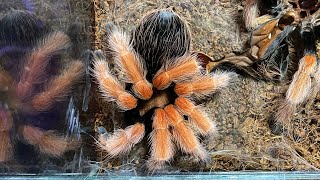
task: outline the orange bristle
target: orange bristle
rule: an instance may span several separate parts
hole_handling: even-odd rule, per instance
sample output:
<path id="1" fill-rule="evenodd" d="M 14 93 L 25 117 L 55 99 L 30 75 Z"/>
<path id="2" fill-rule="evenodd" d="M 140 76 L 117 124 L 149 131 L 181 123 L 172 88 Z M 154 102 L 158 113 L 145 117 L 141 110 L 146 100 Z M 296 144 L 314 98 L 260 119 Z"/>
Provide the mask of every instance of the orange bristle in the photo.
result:
<path id="1" fill-rule="evenodd" d="M 187 78 L 200 73 L 200 67 L 197 58 L 191 55 L 187 55 L 180 58 L 173 60 L 172 60 L 158 71 L 155 76 L 153 80 L 153 84 L 157 89 L 161 90 L 167 87 L 173 82 L 179 82 L 184 80 Z"/>
<path id="2" fill-rule="evenodd" d="M 50 155 L 54 157 L 59 157 L 63 155 L 66 151 L 72 149 L 69 145 L 74 145 L 74 143 L 70 143 L 67 138 L 56 136 L 53 131 L 44 131 L 39 128 L 31 126 L 24 126 L 22 129 L 21 134 L 22 132 L 23 137 L 29 144 L 33 145 L 38 148 L 39 148 L 40 152 Z"/>
<path id="3" fill-rule="evenodd" d="M 115 59 L 116 64 L 120 67 L 119 70 L 123 75 L 124 79 L 127 83 L 133 83 L 133 90 L 136 95 L 140 98 L 146 100 L 151 97 L 153 93 L 152 89 L 152 85 L 146 80 L 146 76 L 147 72 L 146 71 L 142 60 L 134 51 L 130 44 L 129 39 L 126 34 L 118 30 L 114 30 L 110 36 L 109 41 L 111 48 L 115 53 Z"/>
<path id="4" fill-rule="evenodd" d="M 195 106 L 189 99 L 181 97 L 178 97 L 175 101 L 175 105 L 177 106 L 178 110 L 182 112 L 183 114 L 188 116 L 193 124 L 197 127 L 202 135 L 205 135 L 212 134 L 216 133 L 216 127 L 214 123 L 210 120 L 206 113 L 202 111 L 199 107 Z"/>
<path id="5" fill-rule="evenodd" d="M 0 164 L 1 162 L 5 162 L 9 160 L 12 156 L 12 143 L 10 137 L 10 132 L 6 131 L 0 131 L 0 142 L 1 140 L 0 147 Z"/>
<path id="6" fill-rule="evenodd" d="M 245 25 L 248 30 L 252 30 L 257 27 L 258 23 L 257 25 L 256 19 L 258 16 L 259 15 L 258 0 L 246 0 L 246 3 L 243 16 L 245 23 Z"/>
<path id="7" fill-rule="evenodd" d="M 22 98 L 26 98 L 32 95 L 32 90 L 34 85 L 45 81 L 46 69 L 51 57 L 57 54 L 62 50 L 66 49 L 69 45 L 69 37 L 61 32 L 56 32 L 49 34 L 46 38 L 39 42 L 37 46 L 27 59 L 25 66 L 23 70 L 21 78 L 17 86 L 16 90 L 18 97 Z"/>
<path id="8" fill-rule="evenodd" d="M 111 73 L 107 63 L 104 58 L 106 58 L 104 56 L 100 57 L 94 55 L 95 59 L 93 71 L 93 76 L 95 77 L 98 82 L 100 91 L 101 91 L 103 97 L 108 101 L 115 101 L 121 110 L 129 110 L 135 108 L 137 105 L 137 99 L 129 93 L 125 91 L 124 87 Z"/>
<path id="9" fill-rule="evenodd" d="M 12 154 L 12 142 L 10 136 L 10 131 L 12 127 L 12 120 L 8 112 L 4 111 L 0 111 L 0 151 L 0 162 L 5 162 L 9 160 L 11 158 Z"/>
<path id="10" fill-rule="evenodd" d="M 54 78 L 48 85 L 44 91 L 38 94 L 33 98 L 32 103 L 32 107 L 37 111 L 45 111 L 51 108 L 52 106 L 55 102 L 63 100 L 69 93 L 72 87 L 72 84 L 78 79 L 79 79 L 84 72 L 84 64 L 80 61 L 74 61 L 70 63 L 68 68 L 64 70 L 64 72 L 60 75 Z"/>
<path id="11" fill-rule="evenodd" d="M 282 123 L 287 124 L 289 121 L 291 117 L 295 112 L 297 107 L 297 105 L 289 102 L 288 101 L 285 101 L 281 102 L 278 108 L 278 110 L 275 115 L 275 117 L 276 121 Z"/>
<path id="12" fill-rule="evenodd" d="M 177 111 L 173 105 L 169 105 L 165 107 L 164 112 L 165 110 L 167 120 L 172 127 L 173 127 L 172 131 L 173 137 L 178 145 L 180 146 L 181 150 L 194 156 L 195 156 L 201 160 L 206 161 L 208 160 L 208 155 L 207 153 L 201 145 L 192 130 L 186 126 L 184 119 L 181 114 Z"/>
<path id="13" fill-rule="evenodd" d="M 300 60 L 299 68 L 297 72 L 296 72 L 290 85 L 286 95 L 286 99 L 290 102 L 295 103 L 293 104 L 298 104 L 302 103 L 309 94 L 311 89 L 311 75 L 315 70 L 317 61 L 315 55 L 311 55 L 309 54 Z"/>
<path id="14" fill-rule="evenodd" d="M 316 71 L 313 75 L 314 79 L 314 80 L 312 88 L 312 96 L 314 99 L 320 90 L 320 66 L 318 63 Z"/>
<path id="15" fill-rule="evenodd" d="M 193 95 L 199 98 L 202 98 L 210 95 L 216 91 L 218 89 L 225 87 L 229 84 L 230 81 L 232 76 L 234 76 L 233 73 L 228 73 L 218 72 L 211 75 L 205 75 L 193 78 L 191 81 L 187 82 L 177 83 L 175 86 L 175 91 L 177 95 L 182 96 L 188 96 Z"/>
<path id="16" fill-rule="evenodd" d="M 153 84 L 156 88 L 162 90 L 160 89 L 165 89 L 167 87 L 171 84 L 171 78 L 167 72 L 163 72 L 155 76 L 153 80 Z"/>
<path id="17" fill-rule="evenodd" d="M 106 138 L 104 135 L 100 135 L 99 138 L 99 145 L 102 149 L 106 150 L 111 157 L 114 157 L 118 155 L 122 155 L 128 153 L 134 145 L 141 141 L 144 136 L 145 130 L 145 126 L 141 123 L 136 123 L 136 124 L 129 126 L 125 129 L 119 129 L 116 131 L 110 136 Z"/>
<path id="18" fill-rule="evenodd" d="M 12 84 L 13 82 L 13 80 L 9 73 L 4 70 L 0 70 L 0 91 L 7 91 Z"/>
<path id="19" fill-rule="evenodd" d="M 8 131 L 12 128 L 13 124 L 11 116 L 9 112 L 5 110 L 0 110 L 0 132 L 3 131 Z"/>
<path id="20" fill-rule="evenodd" d="M 124 92 L 120 94 L 119 94 L 118 98 L 118 102 L 117 102 L 119 107 L 122 107 L 123 110 L 129 110 L 135 108 L 137 105 L 137 99 L 130 94 L 131 93 Z"/>
<path id="21" fill-rule="evenodd" d="M 167 162 L 171 160 L 174 154 L 174 146 L 171 139 L 171 133 L 170 133 L 168 124 L 165 117 L 165 113 L 163 109 L 158 108 L 155 111 L 153 119 L 153 130 L 149 137 L 149 141 L 151 144 L 151 157 L 148 162 L 147 165 L 149 170 L 152 170 L 160 168 Z"/>
<path id="22" fill-rule="evenodd" d="M 315 71 L 316 63 L 316 59 L 315 55 L 307 54 L 300 60 L 299 67 L 298 71 L 295 73 L 292 81 L 286 94 L 286 99 L 279 108 L 278 113 L 277 111 L 276 117 L 277 121 L 282 122 L 286 122 L 295 111 L 296 110 L 296 106 L 302 103 L 307 97 L 311 92 L 311 76 L 314 71 Z"/>
<path id="23" fill-rule="evenodd" d="M 133 90 L 138 97 L 145 100 L 150 99 L 153 93 L 152 89 L 152 85 L 146 80 L 141 80 L 139 81 L 138 81 L 132 86 Z"/>

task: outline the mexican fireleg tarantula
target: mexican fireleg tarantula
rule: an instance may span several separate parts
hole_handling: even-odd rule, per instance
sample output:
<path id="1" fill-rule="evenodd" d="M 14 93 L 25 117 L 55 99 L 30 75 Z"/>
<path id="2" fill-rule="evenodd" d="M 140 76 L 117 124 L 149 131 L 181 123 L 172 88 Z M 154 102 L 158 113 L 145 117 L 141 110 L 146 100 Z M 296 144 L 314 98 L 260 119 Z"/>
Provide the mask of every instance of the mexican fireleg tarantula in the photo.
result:
<path id="1" fill-rule="evenodd" d="M 61 136 L 51 129 L 57 128 L 59 123 L 61 124 L 61 110 L 64 106 L 61 103 L 69 94 L 73 84 L 83 74 L 84 64 L 78 60 L 70 61 L 67 68 L 62 71 L 60 65 L 65 52 L 70 45 L 70 39 L 65 33 L 58 31 L 53 31 L 32 13 L 24 11 L 13 11 L 0 20 L 0 163 L 13 160 L 15 155 L 22 156 L 15 153 L 15 146 L 18 141 L 32 145 L 42 153 L 55 157 L 61 156 L 66 151 L 75 145 L 72 139 Z"/>
<path id="2" fill-rule="evenodd" d="M 219 89 L 227 86 L 234 73 L 219 72 L 208 74 L 203 73 L 199 59 L 189 53 L 190 41 L 190 34 L 186 23 L 176 14 L 169 10 L 162 10 L 151 13 L 144 17 L 137 28 L 133 31 L 131 41 L 125 33 L 115 28 L 108 37 L 110 49 L 114 56 L 115 65 L 120 81 L 112 71 L 101 51 L 94 52 L 94 66 L 93 73 L 99 85 L 103 97 L 108 101 L 114 101 L 120 109 L 126 111 L 127 117 L 132 125 L 124 129 L 116 130 L 111 136 L 100 135 L 99 140 L 100 147 L 108 152 L 111 157 L 122 155 L 130 151 L 134 145 L 140 142 L 149 127 L 151 132 L 149 136 L 150 150 L 151 156 L 147 164 L 149 170 L 160 168 L 173 158 L 175 150 L 173 140 L 183 152 L 190 154 L 203 161 L 207 161 L 209 157 L 206 151 L 200 143 L 194 130 L 188 127 L 192 124 L 201 135 L 211 135 L 216 133 L 215 125 L 201 108 L 190 99 L 207 97 Z"/>
<path id="3" fill-rule="evenodd" d="M 319 45 L 318 43 L 320 35 L 320 3 L 316 0 L 287 0 L 269 1 L 247 0 L 244 15 L 245 24 L 248 29 L 257 28 L 252 31 L 250 42 L 250 48 L 246 51 L 237 55 L 233 54 L 228 55 L 223 59 L 219 60 L 214 64 L 225 62 L 231 63 L 243 69 L 253 76 L 279 80 L 285 79 L 288 73 L 293 70 L 294 65 L 298 65 L 298 69 L 293 76 L 292 81 L 287 92 L 285 101 L 279 107 L 278 111 L 275 116 L 276 121 L 283 123 L 287 123 L 291 116 L 299 105 L 308 99 L 313 99 L 320 89 L 320 64 L 318 63 L 319 55 Z M 265 22 L 258 26 L 258 11 L 259 5 L 268 2 L 275 7 L 269 11 L 269 19 Z"/>

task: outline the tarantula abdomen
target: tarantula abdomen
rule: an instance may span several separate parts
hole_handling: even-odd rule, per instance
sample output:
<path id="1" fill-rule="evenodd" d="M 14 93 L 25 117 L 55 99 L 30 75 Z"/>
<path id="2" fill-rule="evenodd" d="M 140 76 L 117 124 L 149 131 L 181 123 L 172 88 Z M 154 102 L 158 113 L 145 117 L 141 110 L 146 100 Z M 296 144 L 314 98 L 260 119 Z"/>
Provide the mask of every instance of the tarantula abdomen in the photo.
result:
<path id="1" fill-rule="evenodd" d="M 25 11 L 14 10 L 2 18 L 0 22 L 0 46 L 9 45 L 13 45 L 21 47 L 29 47 L 35 43 L 41 37 L 49 31 L 49 27 L 47 25 L 31 12 Z M 1 50 L 0 53 L 1 55 Z"/>
<path id="2" fill-rule="evenodd" d="M 190 34 L 187 23 L 180 18 L 177 14 L 170 10 L 163 10 L 161 11 L 156 11 L 149 14 L 144 17 L 136 28 L 132 31 L 132 46 L 139 55 L 145 60 L 146 66 L 148 70 L 147 78 L 150 82 L 153 76 L 156 72 L 166 60 L 175 58 L 183 55 L 189 51 L 190 45 Z"/>

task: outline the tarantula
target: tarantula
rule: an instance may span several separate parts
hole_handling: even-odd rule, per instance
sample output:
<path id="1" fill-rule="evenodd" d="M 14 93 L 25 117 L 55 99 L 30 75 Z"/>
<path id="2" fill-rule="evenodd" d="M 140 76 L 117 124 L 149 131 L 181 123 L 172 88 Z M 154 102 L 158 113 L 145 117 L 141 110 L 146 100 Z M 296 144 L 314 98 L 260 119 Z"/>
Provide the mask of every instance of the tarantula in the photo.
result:
<path id="1" fill-rule="evenodd" d="M 25 11 L 12 11 L 0 20 L 0 26 L 0 162 L 7 162 L 13 159 L 15 150 L 14 146 L 18 141 L 32 145 L 42 153 L 55 157 L 59 157 L 66 151 L 72 149 L 76 145 L 72 138 L 60 136 L 54 129 L 61 126 L 61 110 L 64 106 L 62 103 L 69 94 L 74 83 L 80 78 L 84 68 L 84 64 L 79 60 L 70 61 L 67 68 L 60 70 L 59 63 L 64 56 L 64 53 L 70 45 L 70 38 L 63 32 L 51 30 L 47 25 L 33 14 Z"/>
<path id="2" fill-rule="evenodd" d="M 273 17 L 252 31 L 250 42 L 250 48 L 244 52 L 236 54 L 234 53 L 228 55 L 224 58 L 211 63 L 211 68 L 221 63 L 231 63 L 244 70 L 255 77 L 276 80 L 281 80 L 286 79 L 288 75 L 291 71 L 295 71 L 294 67 L 298 65 L 298 69 L 294 74 L 287 92 L 285 100 L 279 107 L 278 111 L 275 116 L 276 121 L 282 123 L 287 123 L 291 116 L 296 110 L 297 106 L 309 99 L 313 99 L 320 89 L 320 67 L 318 62 L 319 54 L 318 44 L 320 28 L 320 2 L 313 0 L 282 0 L 271 10 Z M 244 17 L 246 26 L 250 28 L 252 24 L 257 24 L 257 18 L 249 16 L 255 14 L 260 1 L 256 0 L 246 0 L 247 4 Z"/>
<path id="3" fill-rule="evenodd" d="M 94 56 L 94 63 L 93 74 L 97 81 L 102 95 L 106 101 L 114 101 L 120 109 L 126 112 L 126 117 L 132 125 L 124 129 L 119 129 L 109 136 L 103 134 L 99 136 L 99 147 L 107 151 L 110 157 L 122 155 L 129 152 L 133 146 L 142 140 L 149 127 L 152 131 L 149 135 L 150 150 L 151 156 L 147 163 L 148 170 L 154 170 L 160 168 L 173 158 L 175 150 L 173 142 L 184 152 L 192 155 L 202 161 L 208 161 L 208 154 L 197 138 L 195 130 L 202 135 L 213 135 L 216 131 L 215 123 L 211 121 L 209 117 L 200 106 L 196 106 L 191 99 L 208 97 L 217 90 L 226 87 L 235 74 L 224 72 L 217 72 L 209 74 L 204 74 L 200 65 L 200 60 L 189 52 L 190 42 L 190 34 L 186 23 L 176 14 L 169 10 L 159 10 L 146 15 L 132 34 L 131 42 L 127 35 L 116 27 L 108 37 L 109 45 L 115 61 L 116 73 L 113 72 L 101 51 L 95 51 Z M 194 131 L 189 125 L 194 126 Z M 117 72 L 119 79 L 115 76 Z"/>

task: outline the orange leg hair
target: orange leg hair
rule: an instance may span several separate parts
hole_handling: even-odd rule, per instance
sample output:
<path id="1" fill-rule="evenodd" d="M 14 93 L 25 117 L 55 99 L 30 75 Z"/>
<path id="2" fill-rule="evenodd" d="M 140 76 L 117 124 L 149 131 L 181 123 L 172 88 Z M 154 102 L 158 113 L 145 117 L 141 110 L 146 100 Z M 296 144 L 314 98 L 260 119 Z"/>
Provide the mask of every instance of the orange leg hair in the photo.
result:
<path id="1" fill-rule="evenodd" d="M 317 94 L 320 90 L 320 64 L 318 64 L 317 67 L 316 71 L 313 76 L 314 78 L 314 80 L 312 88 L 312 95 L 313 93 L 312 97 L 316 97 Z"/>
<path id="2" fill-rule="evenodd" d="M 194 133 L 191 129 L 187 127 L 184 119 L 180 113 L 178 112 L 174 106 L 170 104 L 164 108 L 165 114 L 166 112 L 166 117 L 171 127 L 172 126 L 173 127 L 172 131 L 173 137 L 178 145 L 180 146 L 181 150 L 194 156 L 199 158 L 199 159 L 203 161 L 207 161 L 208 159 L 208 155 L 207 153 L 201 145 L 198 140 Z"/>
<path id="3" fill-rule="evenodd" d="M 109 43 L 112 49 L 115 53 L 115 62 L 119 67 L 119 71 L 123 74 L 124 80 L 128 83 L 133 83 L 133 90 L 136 96 L 137 96 L 141 99 L 147 100 L 153 95 L 152 86 L 146 79 L 147 72 L 144 67 L 143 61 L 134 51 L 130 44 L 129 39 L 126 34 L 118 30 L 114 30 L 111 34 L 109 38 Z"/>
<path id="4" fill-rule="evenodd" d="M 140 123 L 136 123 L 136 124 L 129 126 L 125 129 L 119 129 L 115 131 L 112 135 L 106 138 L 104 135 L 100 135 L 99 138 L 99 145 L 102 149 L 107 151 L 110 156 L 113 157 L 120 155 L 123 155 L 129 152 L 134 145 L 141 141 L 144 136 L 145 130 L 145 129 L 144 125 Z"/>
<path id="5" fill-rule="evenodd" d="M 317 63 L 315 54 L 306 54 L 300 61 L 298 70 L 294 75 L 293 79 L 286 94 L 286 99 L 279 108 L 277 113 L 276 114 L 276 120 L 280 122 L 284 122 L 288 120 L 289 120 L 290 116 L 295 112 L 296 106 L 303 102 L 311 92 L 311 76 L 315 71 L 316 65 Z"/>
<path id="6" fill-rule="evenodd" d="M 220 88 L 226 87 L 229 83 L 234 73 L 230 73 L 218 72 L 210 75 L 205 75 L 193 78 L 191 81 L 178 83 L 175 86 L 175 92 L 180 96 L 188 96 L 186 97 L 193 95 L 198 98 L 203 98 L 210 95 Z"/>
<path id="7" fill-rule="evenodd" d="M 135 108 L 137 105 L 137 99 L 132 95 L 124 89 L 124 85 L 121 84 L 111 73 L 105 58 L 101 51 L 95 51 L 94 56 L 95 60 L 94 65 L 94 67 L 92 71 L 94 76 L 98 82 L 100 91 L 101 91 L 103 97 L 108 101 L 115 101 L 121 110 L 129 110 Z"/>
<path id="8" fill-rule="evenodd" d="M 171 134 L 169 131 L 169 126 L 166 119 L 164 110 L 159 108 L 157 110 L 156 108 L 153 118 L 153 130 L 149 137 L 149 141 L 151 144 L 151 157 L 148 161 L 147 165 L 150 170 L 161 168 L 164 164 L 166 162 L 170 161 L 172 158 L 174 154 L 174 146 L 171 139 Z"/>
<path id="9" fill-rule="evenodd" d="M 181 97 L 178 97 L 175 101 L 175 105 L 176 105 L 178 110 L 182 112 L 183 114 L 188 116 L 193 124 L 197 127 L 202 135 L 205 135 L 212 134 L 216 133 L 216 127 L 214 123 L 209 119 L 206 113 L 202 111 L 199 107 L 195 106 L 189 99 Z"/>
<path id="10" fill-rule="evenodd" d="M 32 95 L 32 90 L 34 85 L 40 83 L 45 80 L 44 76 L 45 76 L 47 66 L 49 62 L 51 56 L 58 54 L 62 50 L 66 49 L 69 45 L 69 37 L 65 34 L 61 32 L 55 32 L 48 35 L 44 40 L 40 41 L 34 51 L 30 55 L 27 59 L 25 66 L 22 72 L 22 76 L 17 86 L 16 90 L 18 97 L 24 99 Z"/>
<path id="11" fill-rule="evenodd" d="M 0 70 L 0 91 L 7 91 L 9 89 L 13 82 L 13 80 L 9 73 L 4 70 Z"/>
<path id="12" fill-rule="evenodd" d="M 153 84 L 156 88 L 160 90 L 164 89 L 169 86 L 172 82 L 177 82 L 181 81 L 186 80 L 186 78 L 199 74 L 201 69 L 198 61 L 197 58 L 191 55 L 185 55 L 185 56 L 169 61 L 168 59 L 167 64 L 166 64 L 157 72 L 153 80 Z"/>
<path id="13" fill-rule="evenodd" d="M 33 96 L 32 104 L 33 108 L 38 111 L 45 111 L 51 108 L 54 103 L 60 100 L 63 100 L 69 93 L 72 87 L 72 84 L 78 79 L 79 79 L 84 72 L 84 64 L 80 61 L 74 61 L 70 63 L 68 68 L 64 70 L 64 72 L 59 76 L 55 78 L 49 83 L 44 91 L 38 94 L 34 97 Z"/>
<path id="14" fill-rule="evenodd" d="M 0 111 L 0 162 L 5 162 L 9 160 L 12 155 L 12 142 L 10 138 L 10 130 L 12 129 L 13 123 L 12 125 L 12 120 L 9 114 L 9 112 L 1 110 Z"/>
<path id="15" fill-rule="evenodd" d="M 34 145 L 34 146 L 39 148 L 40 152 L 50 155 L 54 157 L 59 157 L 61 156 L 68 150 L 74 149 L 75 143 L 73 143 L 66 138 L 55 135 L 53 131 L 44 131 L 39 128 L 27 125 L 28 126 L 23 126 L 21 129 L 21 133 L 23 137 L 29 144 Z"/>

